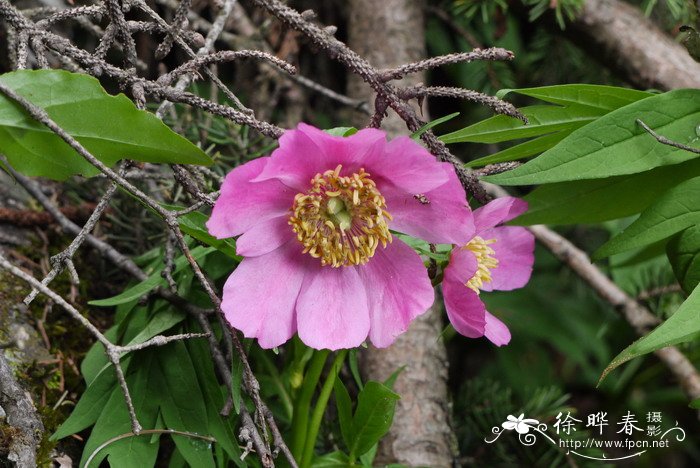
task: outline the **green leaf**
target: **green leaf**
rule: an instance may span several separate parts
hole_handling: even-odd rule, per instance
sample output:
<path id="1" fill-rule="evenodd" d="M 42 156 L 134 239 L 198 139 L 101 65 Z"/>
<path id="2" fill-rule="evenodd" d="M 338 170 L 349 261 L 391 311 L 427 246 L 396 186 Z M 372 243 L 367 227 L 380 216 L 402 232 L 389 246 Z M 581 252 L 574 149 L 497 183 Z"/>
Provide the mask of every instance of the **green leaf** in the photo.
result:
<path id="1" fill-rule="evenodd" d="M 700 282 L 700 226 L 696 225 L 685 230 L 681 233 L 670 240 L 666 247 L 668 257 L 675 275 L 684 291 L 689 293 L 695 289 Z"/>
<path id="2" fill-rule="evenodd" d="M 340 451 L 336 451 L 320 456 L 316 457 L 311 464 L 312 468 L 346 468 L 350 466 L 349 460 L 347 455 Z"/>
<path id="3" fill-rule="evenodd" d="M 450 120 L 456 117 L 461 114 L 459 112 L 455 112 L 434 120 L 426 124 L 420 128 L 411 135 L 411 138 L 415 140 L 419 140 L 422 134 L 440 124 Z"/>
<path id="4" fill-rule="evenodd" d="M 328 134 L 335 136 L 347 137 L 355 134 L 358 130 L 354 127 L 337 127 L 333 128 L 324 130 Z"/>
<path id="5" fill-rule="evenodd" d="M 120 159 L 130 159 L 145 162 L 209 165 L 212 160 L 200 149 L 170 129 L 151 113 L 140 110 L 124 95 L 110 96 L 101 86 L 98 80 L 88 75 L 76 74 L 61 70 L 20 70 L 0 76 L 0 82 L 44 110 L 61 127 L 96 157 L 107 165 L 112 166 Z M 30 176 L 42 176 L 60 181 L 78 173 L 88 177 L 100 172 L 44 125 L 37 122 L 9 98 L 0 95 L 0 150 L 16 170 Z"/>
<path id="6" fill-rule="evenodd" d="M 183 342 L 174 342 L 162 348 L 163 352 L 158 352 L 159 368 L 163 376 L 165 392 L 161 392 L 161 410 L 166 426 L 171 429 L 203 435 L 208 435 L 208 416 L 203 394 L 199 385 L 195 368 Z M 207 468 L 215 466 L 212 452 L 205 441 L 177 435 L 173 435 L 173 439 L 177 448 L 191 466 Z"/>
<path id="7" fill-rule="evenodd" d="M 548 105 L 537 105 L 520 109 L 530 123 L 526 125 L 518 119 L 502 115 L 495 116 L 465 128 L 440 137 L 445 144 L 464 142 L 493 143 L 543 135 L 561 130 L 568 130 L 580 127 L 602 116 L 605 111 L 582 106 L 559 107 Z"/>
<path id="8" fill-rule="evenodd" d="M 700 332 L 700 288 L 696 288 L 671 317 L 648 334 L 635 342 L 613 359 L 601 376 L 601 381 L 614 369 L 626 362 L 636 357 L 653 352 L 662 348 L 687 342 L 697 339 Z"/>
<path id="9" fill-rule="evenodd" d="M 165 279 L 160 275 L 165 265 L 161 265 L 157 270 L 146 279 L 116 296 L 106 299 L 90 301 L 90 305 L 106 307 L 113 306 L 128 302 L 141 297 L 149 292 L 159 286 L 166 285 Z M 215 251 L 215 247 L 206 247 L 198 246 L 190 251 L 194 259 L 198 260 Z M 173 273 L 177 273 L 190 265 L 184 256 L 180 256 L 175 259 L 174 264 Z"/>
<path id="10" fill-rule="evenodd" d="M 509 93 L 514 93 L 529 96 L 550 103 L 562 105 L 576 104 L 609 111 L 654 95 L 650 93 L 626 88 L 586 84 L 567 84 L 532 88 L 510 89 L 500 90 L 496 96 L 502 99 Z"/>
<path id="11" fill-rule="evenodd" d="M 696 409 L 700 409 L 700 398 L 693 400 L 689 405 L 690 408 Z"/>
<path id="12" fill-rule="evenodd" d="M 597 250 L 592 258 L 598 259 L 653 243 L 660 240 L 665 239 L 687 228 L 700 223 L 700 181 L 700 176 L 695 178 L 685 181 L 668 191 L 642 213 L 639 218 L 621 233 L 611 239 Z"/>
<path id="13" fill-rule="evenodd" d="M 526 142 L 511 147 L 493 154 L 469 162 L 465 164 L 468 167 L 478 167 L 498 163 L 513 161 L 526 158 L 540 153 L 553 147 L 572 132 L 574 128 L 563 130 L 536 138 Z"/>
<path id="14" fill-rule="evenodd" d="M 171 307 L 166 307 L 165 309 L 156 311 L 151 319 L 148 323 L 134 338 L 129 341 L 126 345 L 132 345 L 142 343 L 159 334 L 170 329 L 185 319 L 186 315 L 185 313 Z"/>
<path id="15" fill-rule="evenodd" d="M 217 444 L 224 449 L 233 463 L 242 468 L 247 467 L 246 462 L 240 459 L 241 453 L 231 422 L 231 418 L 224 419 L 220 413 L 225 403 L 224 393 L 217 379 L 213 364 L 213 360 L 209 351 L 205 339 L 187 340 L 186 346 L 193 362 L 198 363 L 194 367 L 197 375 L 198 381 L 204 395 L 204 402 L 207 408 L 208 427 L 206 431 L 217 440 Z"/>
<path id="16" fill-rule="evenodd" d="M 113 365 L 107 363 L 93 380 L 81 396 L 77 404 L 66 421 L 61 424 L 55 433 L 51 436 L 51 440 L 58 440 L 81 431 L 95 423 L 107 405 L 109 399 L 112 391 L 117 385 L 117 380 Z"/>
<path id="17" fill-rule="evenodd" d="M 350 446 L 350 457 L 351 461 L 371 449 L 388 431 L 392 424 L 395 406 L 400 397 L 381 383 L 369 381 L 358 395 L 358 403 L 353 420 L 352 440 Z"/>
<path id="18" fill-rule="evenodd" d="M 647 98 L 618 109 L 575 131 L 553 148 L 531 161 L 511 171 L 483 178 L 490 182 L 502 185 L 517 185 L 540 184 L 573 180 L 601 178 L 642 172 L 661 166 L 676 164 L 695 158 L 696 154 L 659 143 L 635 122 L 638 118 L 658 133 L 676 142 L 700 148 L 700 140 L 696 131 L 700 115 L 700 90 L 690 89 L 680 89 Z"/>
<path id="19" fill-rule="evenodd" d="M 162 383 L 159 379 L 155 364 L 155 353 L 151 350 L 146 350 L 139 353 L 138 366 L 126 379 L 131 393 L 135 411 L 144 429 L 151 429 L 156 423 L 158 412 L 158 399 L 153 396 L 163 389 Z M 100 445 L 117 436 L 131 432 L 131 424 L 121 388 L 115 385 L 104 408 L 96 422 L 85 445 L 80 466 L 84 466 L 87 460 Z M 110 461 L 112 466 L 138 467 L 154 465 L 158 450 L 159 444 L 151 442 L 148 436 L 131 437 L 113 442 L 101 450 L 91 462 L 90 467 L 97 467 L 106 456 L 110 456 Z"/>
<path id="20" fill-rule="evenodd" d="M 349 449 L 353 436 L 352 403 L 348 392 L 340 377 L 336 377 L 334 385 L 334 392 L 339 423 L 343 440 Z"/>
<path id="21" fill-rule="evenodd" d="M 523 225 L 542 224 L 563 224 L 594 223 L 629 216 L 643 211 L 669 189 L 683 181 L 700 175 L 700 158 L 676 165 L 660 167 L 638 174 L 597 179 L 546 184 L 538 187 L 523 199 L 529 203 L 528 211 L 516 219 L 515 224 Z"/>
<path id="22" fill-rule="evenodd" d="M 110 364 L 105 352 L 105 348 L 100 342 L 96 341 L 86 355 L 81 364 L 81 372 L 88 386 L 94 381 L 97 376 L 101 373 L 105 366 Z M 114 326 L 107 330 L 104 334 L 107 339 L 114 343 L 118 336 L 118 326 Z"/>
<path id="23" fill-rule="evenodd" d="M 210 235 L 206 228 L 205 224 L 209 218 L 201 212 L 193 212 L 177 218 L 181 229 L 185 233 L 205 244 L 215 248 L 238 262 L 242 261 L 242 257 L 236 255 L 235 239 L 218 239 Z"/>

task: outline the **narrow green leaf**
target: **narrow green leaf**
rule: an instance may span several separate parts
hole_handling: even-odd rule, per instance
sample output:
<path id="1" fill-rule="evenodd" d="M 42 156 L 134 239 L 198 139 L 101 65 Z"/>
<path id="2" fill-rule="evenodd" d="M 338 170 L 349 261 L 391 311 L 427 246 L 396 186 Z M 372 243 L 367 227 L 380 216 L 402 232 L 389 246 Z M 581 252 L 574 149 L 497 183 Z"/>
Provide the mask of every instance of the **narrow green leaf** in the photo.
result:
<path id="1" fill-rule="evenodd" d="M 679 164 L 661 167 L 637 174 L 599 179 L 562 182 L 542 185 L 523 198 L 529 203 L 529 210 L 513 222 L 520 225 L 545 224 L 563 224 L 594 223 L 629 216 L 641 212 L 668 190 L 683 181 L 700 175 L 700 158 Z"/>
<path id="2" fill-rule="evenodd" d="M 617 356 L 612 361 L 604 371 L 600 379 L 602 381 L 613 369 L 634 358 L 670 346 L 692 341 L 698 338 L 700 331 L 700 288 L 696 288 L 671 317 L 644 337 L 636 341 Z"/>
<path id="3" fill-rule="evenodd" d="M 118 295 L 111 298 L 99 300 L 90 301 L 89 305 L 106 307 L 113 306 L 128 302 L 139 298 L 159 286 L 166 284 L 165 279 L 160 275 L 164 267 L 162 264 L 158 269 L 145 280 L 129 288 Z M 190 251 L 194 259 L 198 260 L 215 251 L 215 247 L 206 247 L 198 246 Z M 176 273 L 189 266 L 187 259 L 183 256 L 175 258 L 173 272 Z"/>
<path id="4" fill-rule="evenodd" d="M 353 439 L 352 403 L 348 392 L 340 377 L 336 377 L 336 380 L 334 384 L 334 392 L 339 423 L 343 440 L 348 449 Z"/>
<path id="5" fill-rule="evenodd" d="M 598 259 L 653 243 L 660 240 L 665 239 L 689 227 L 700 224 L 700 176 L 695 178 L 685 181 L 668 191 L 642 213 L 639 218 L 621 233 L 611 239 L 597 250 L 592 258 Z"/>
<path id="6" fill-rule="evenodd" d="M 526 125 L 518 119 L 502 115 L 495 116 L 465 128 L 440 137 L 443 142 L 447 144 L 463 142 L 488 143 L 494 143 L 543 135 L 561 130 L 567 130 L 587 124 L 604 115 L 604 111 L 587 107 L 579 106 L 560 107 L 548 105 L 537 105 L 520 109 L 530 123 Z"/>
<path id="7" fill-rule="evenodd" d="M 212 161 L 203 151 L 170 129 L 151 113 L 140 110 L 124 95 L 110 96 L 101 86 L 98 80 L 88 75 L 71 73 L 63 70 L 19 70 L 0 76 L 2 83 L 47 112 L 54 121 L 95 156 L 110 167 L 123 158 L 146 162 L 209 165 Z M 30 176 L 41 176 L 59 180 L 78 174 L 90 177 L 100 172 L 85 160 L 66 143 L 43 125 L 35 121 L 15 103 L 4 96 L 0 96 L 0 150 L 16 170 Z"/>
<path id="8" fill-rule="evenodd" d="M 636 122 L 637 118 L 643 121 L 653 130 L 674 141 L 695 147 L 700 147 L 700 138 L 697 132 L 697 127 L 700 120 L 700 90 L 690 89 L 680 89 L 643 99 L 604 115 L 595 121 L 575 131 L 557 145 L 533 160 L 511 171 L 483 178 L 490 182 L 502 185 L 519 185 L 540 184 L 576 180 L 601 178 L 642 172 L 661 166 L 676 164 L 695 158 L 696 154 L 659 143 L 640 126 Z"/>
<path id="9" fill-rule="evenodd" d="M 466 163 L 466 167 L 478 167 L 498 163 L 513 161 L 523 159 L 538 154 L 551 148 L 573 132 L 573 130 L 582 126 L 577 124 L 568 129 L 545 135 L 511 147 L 493 154 Z"/>
<path id="10" fill-rule="evenodd" d="M 350 457 L 351 461 L 371 449 L 388 431 L 392 424 L 395 406 L 400 397 L 381 383 L 369 381 L 358 395 L 358 404 L 353 419 L 353 437 L 350 446 Z"/>
<path id="11" fill-rule="evenodd" d="M 496 96 L 502 99 L 509 93 L 514 93 L 529 96 L 550 103 L 562 105 L 577 104 L 610 111 L 654 95 L 651 93 L 625 88 L 609 86 L 585 84 L 566 84 L 560 85 L 531 88 L 507 89 L 500 90 Z"/>
<path id="12" fill-rule="evenodd" d="M 102 371 L 105 366 L 109 364 L 109 361 L 106 355 L 104 346 L 100 343 L 96 341 L 86 355 L 81 364 L 80 371 L 89 387 L 95 379 Z M 118 326 L 113 326 L 104 333 L 105 337 L 112 342 L 114 342 L 118 336 Z"/>
<path id="13" fill-rule="evenodd" d="M 689 293 L 695 289 L 700 282 L 700 226 L 696 225 L 685 230 L 670 240 L 666 247 L 668 257 L 675 275 L 684 291 Z"/>
<path id="14" fill-rule="evenodd" d="M 192 212 L 178 218 L 179 225 L 183 232 L 205 244 L 215 248 L 238 262 L 242 261 L 242 257 L 236 255 L 235 239 L 218 239 L 210 235 L 205 225 L 206 222 L 209 218 L 204 214 L 200 212 Z"/>
<path id="15" fill-rule="evenodd" d="M 456 117 L 461 114 L 459 112 L 455 112 L 434 120 L 426 124 L 420 128 L 411 135 L 411 138 L 415 140 L 419 140 L 422 134 L 440 124 L 450 120 Z"/>

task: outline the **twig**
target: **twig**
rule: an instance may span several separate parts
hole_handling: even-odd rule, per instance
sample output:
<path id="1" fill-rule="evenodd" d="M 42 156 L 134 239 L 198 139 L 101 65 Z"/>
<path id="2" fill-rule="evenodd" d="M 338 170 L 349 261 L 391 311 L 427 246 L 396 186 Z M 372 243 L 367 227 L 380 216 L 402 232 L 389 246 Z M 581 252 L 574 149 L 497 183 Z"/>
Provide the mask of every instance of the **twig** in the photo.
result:
<path id="1" fill-rule="evenodd" d="M 697 154 L 700 154 L 700 149 L 692 147 L 676 142 L 665 137 L 657 133 L 653 130 L 640 119 L 636 119 L 636 123 L 640 125 L 646 131 L 652 136 L 660 143 Z"/>
<path id="2" fill-rule="evenodd" d="M 643 291 L 638 294 L 636 298 L 639 301 L 644 301 L 656 297 L 668 294 L 677 293 L 681 293 L 684 291 L 678 283 L 664 286 L 658 287 L 648 290 Z"/>

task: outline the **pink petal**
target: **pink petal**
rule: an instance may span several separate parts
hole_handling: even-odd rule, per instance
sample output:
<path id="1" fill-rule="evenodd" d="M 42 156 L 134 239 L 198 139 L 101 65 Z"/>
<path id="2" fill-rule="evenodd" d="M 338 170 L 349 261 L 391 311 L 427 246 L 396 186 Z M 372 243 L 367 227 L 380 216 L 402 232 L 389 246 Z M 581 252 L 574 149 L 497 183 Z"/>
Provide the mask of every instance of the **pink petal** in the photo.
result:
<path id="1" fill-rule="evenodd" d="M 359 267 L 358 271 L 365 286 L 369 304 L 370 326 L 369 336 L 373 345 L 379 348 L 387 347 L 401 334 L 405 332 L 416 317 L 426 312 L 434 300 L 434 290 L 421 259 L 410 247 L 398 239 L 394 239 L 385 249 L 379 248 L 367 264 Z"/>
<path id="2" fill-rule="evenodd" d="M 486 320 L 486 312 L 484 304 L 476 293 L 464 284 L 473 276 L 477 269 L 477 262 L 475 257 L 469 250 L 454 248 L 449 265 L 445 268 L 442 286 L 445 305 L 448 318 L 459 334 L 472 338 L 480 337 L 484 335 Z"/>
<path id="3" fill-rule="evenodd" d="M 270 348 L 278 346 L 289 340 L 296 330 L 295 305 L 305 276 L 310 269 L 308 257 L 301 253 L 301 248 L 296 240 L 292 240 L 266 255 L 244 259 L 229 277 L 224 286 L 222 308 L 229 323 L 249 338 L 257 338 L 261 347 Z"/>
<path id="4" fill-rule="evenodd" d="M 310 181 L 316 174 L 335 169 L 339 164 L 343 165 L 342 175 L 350 174 L 359 170 L 366 158 L 376 159 L 375 154 L 383 154 L 386 143 L 386 137 L 384 132 L 374 129 L 368 129 L 362 130 L 349 137 L 333 136 L 314 127 L 302 123 L 294 130 L 287 130 L 279 140 L 279 148 L 274 151 L 271 156 L 271 162 L 255 180 L 258 181 L 276 179 L 300 192 L 305 192 L 309 189 Z"/>
<path id="5" fill-rule="evenodd" d="M 488 312 L 486 312 L 486 319 L 484 335 L 494 344 L 498 346 L 507 345 L 512 337 L 509 330 L 505 324 L 497 318 Z"/>
<path id="6" fill-rule="evenodd" d="M 484 230 L 508 221 L 518 216 L 526 211 L 528 207 L 527 202 L 518 198 L 511 197 L 498 198 L 479 208 L 474 211 L 474 222 L 476 226 L 476 232 L 479 233 Z"/>
<path id="7" fill-rule="evenodd" d="M 288 217 L 285 213 L 285 215 L 260 222 L 248 230 L 236 240 L 236 248 L 237 254 L 246 257 L 251 257 L 263 255 L 276 249 L 291 239 L 297 239 L 291 227 L 288 223 Z M 299 244 L 300 249 L 301 251 L 301 244 Z"/>
<path id="8" fill-rule="evenodd" d="M 370 320 L 365 287 L 355 267 L 333 268 L 329 266 L 321 266 L 319 260 L 312 259 L 317 266 L 314 272 L 306 276 L 296 305 L 298 334 L 301 340 L 307 345 L 316 349 L 329 349 L 333 350 L 357 347 L 367 338 L 370 327 Z"/>
<path id="9" fill-rule="evenodd" d="M 475 229 L 472 213 L 467 203 L 465 193 L 452 167 L 441 166 L 448 179 L 446 183 L 435 189 L 422 194 L 408 192 L 392 184 L 385 184 L 380 189 L 387 202 L 387 210 L 393 218 L 389 225 L 391 229 L 434 243 L 448 243 L 464 245 L 474 236 Z"/>
<path id="10" fill-rule="evenodd" d="M 499 290 L 512 290 L 525 286 L 529 280 L 532 272 L 534 260 L 534 246 L 535 242 L 534 235 L 525 228 L 514 226 L 502 226 L 483 231 L 480 235 L 485 239 L 496 239 L 495 243 L 489 245 L 495 252 L 495 256 L 498 261 L 498 266 L 491 270 L 492 282 L 484 283 L 482 290 L 486 291 Z"/>
<path id="11" fill-rule="evenodd" d="M 427 192 L 445 184 L 448 180 L 447 169 L 453 169 L 449 163 L 440 163 L 422 146 L 407 136 L 400 136 L 390 141 L 386 146 L 386 150 L 382 153 L 374 153 L 375 157 L 367 159 L 365 167 L 381 190 L 381 181 L 387 181 L 407 192 L 414 194 Z"/>
<path id="12" fill-rule="evenodd" d="M 250 182 L 253 178 L 257 176 L 270 161 L 269 156 L 251 161 L 236 168 L 227 175 L 221 187 L 221 193 L 214 206 L 211 217 L 206 224 L 210 234 L 218 238 L 226 238 L 239 235 L 259 222 L 276 217 L 288 212 L 293 203 L 295 192 L 278 181 L 272 180 L 261 182 Z"/>

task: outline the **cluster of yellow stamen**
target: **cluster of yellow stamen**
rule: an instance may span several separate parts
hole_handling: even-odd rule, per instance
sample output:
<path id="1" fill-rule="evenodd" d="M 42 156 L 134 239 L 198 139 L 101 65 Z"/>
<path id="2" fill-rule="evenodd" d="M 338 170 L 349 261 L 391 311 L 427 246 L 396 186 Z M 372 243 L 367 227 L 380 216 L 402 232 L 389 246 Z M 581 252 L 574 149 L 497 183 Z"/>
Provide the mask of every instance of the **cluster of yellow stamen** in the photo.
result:
<path id="1" fill-rule="evenodd" d="M 311 181 L 311 188 L 305 193 L 299 193 L 295 197 L 289 222 L 298 239 L 305 246 L 303 252 L 321 260 L 321 264 L 336 267 L 365 264 L 374 254 L 380 243 L 384 247 L 393 240 L 386 221 L 392 219 L 390 214 L 386 211 L 386 202 L 367 172 L 363 168 L 349 176 L 339 176 L 343 165 L 339 165 L 334 169 L 316 175 Z"/>
<path id="2" fill-rule="evenodd" d="M 491 270 L 497 267 L 499 262 L 495 257 L 495 251 L 489 245 L 495 243 L 496 239 L 485 240 L 479 236 L 475 236 L 464 248 L 473 252 L 478 262 L 478 267 L 476 272 L 472 278 L 465 285 L 479 294 L 484 283 L 492 281 Z"/>

